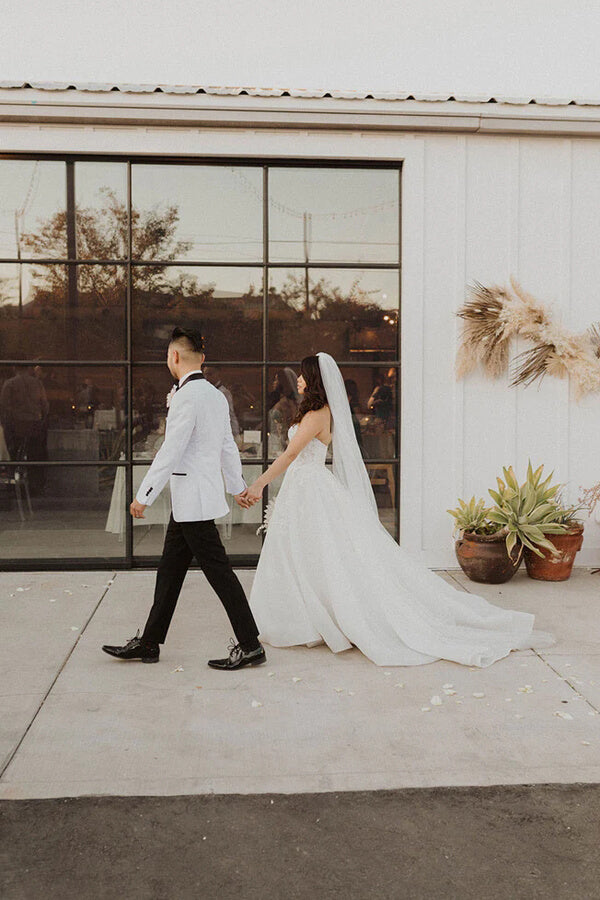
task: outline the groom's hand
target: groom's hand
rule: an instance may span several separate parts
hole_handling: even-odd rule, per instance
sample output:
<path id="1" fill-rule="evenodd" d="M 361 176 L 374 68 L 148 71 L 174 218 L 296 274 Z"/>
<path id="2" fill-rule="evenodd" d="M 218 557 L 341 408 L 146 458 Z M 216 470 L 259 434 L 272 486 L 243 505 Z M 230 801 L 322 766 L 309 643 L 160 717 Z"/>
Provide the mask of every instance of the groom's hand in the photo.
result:
<path id="1" fill-rule="evenodd" d="M 130 511 L 131 515 L 135 518 L 144 518 L 145 516 L 143 515 L 146 505 L 140 504 L 135 498 L 130 506 Z"/>
<path id="2" fill-rule="evenodd" d="M 252 505 L 248 502 L 247 497 L 247 488 L 244 491 L 238 494 L 234 495 L 234 498 L 239 506 L 242 508 L 248 508 Z"/>

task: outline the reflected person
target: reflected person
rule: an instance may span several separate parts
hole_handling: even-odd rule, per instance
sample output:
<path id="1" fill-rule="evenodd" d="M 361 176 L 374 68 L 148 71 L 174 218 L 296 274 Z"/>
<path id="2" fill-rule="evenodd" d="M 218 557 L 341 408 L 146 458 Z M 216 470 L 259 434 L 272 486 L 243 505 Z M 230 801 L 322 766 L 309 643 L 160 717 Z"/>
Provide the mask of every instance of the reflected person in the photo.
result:
<path id="1" fill-rule="evenodd" d="M 32 367 L 15 367 L 13 369 L 13 376 L 5 381 L 0 392 L 0 418 L 9 455 L 12 460 L 42 461 L 47 458 L 45 435 L 47 431 L 47 422 L 49 406 L 45 389 L 41 379 L 34 374 Z M 29 481 L 32 494 L 41 491 L 45 483 L 45 470 L 42 466 L 30 468 Z"/>

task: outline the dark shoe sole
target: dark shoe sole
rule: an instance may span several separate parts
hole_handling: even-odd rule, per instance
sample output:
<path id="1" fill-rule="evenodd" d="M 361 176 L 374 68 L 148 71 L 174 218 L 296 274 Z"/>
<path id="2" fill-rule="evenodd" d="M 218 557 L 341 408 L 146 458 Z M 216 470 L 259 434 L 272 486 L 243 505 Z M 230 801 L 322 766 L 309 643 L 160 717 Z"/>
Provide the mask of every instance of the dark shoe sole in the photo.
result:
<path id="1" fill-rule="evenodd" d="M 142 657 L 131 657 L 129 658 L 116 655 L 102 648 L 105 653 L 115 659 L 126 662 L 131 662 L 135 661 L 150 664 L 159 662 L 159 657 L 150 657 L 146 658 Z"/>
<path id="2" fill-rule="evenodd" d="M 214 665 L 209 660 L 208 664 L 210 667 L 219 670 L 237 670 L 246 666 L 257 666 L 265 663 L 267 660 L 266 656 L 259 658 L 261 659 L 244 661 L 239 664 L 235 666 L 226 666 Z"/>

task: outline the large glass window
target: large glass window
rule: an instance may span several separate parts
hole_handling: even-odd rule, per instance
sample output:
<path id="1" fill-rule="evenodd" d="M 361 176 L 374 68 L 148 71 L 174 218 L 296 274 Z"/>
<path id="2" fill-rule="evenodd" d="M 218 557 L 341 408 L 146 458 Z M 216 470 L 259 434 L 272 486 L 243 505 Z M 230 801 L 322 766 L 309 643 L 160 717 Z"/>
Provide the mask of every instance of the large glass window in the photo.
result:
<path id="1" fill-rule="evenodd" d="M 174 382 L 165 365 L 168 336 L 176 324 L 200 327 L 207 347 L 206 376 L 227 397 L 232 431 L 250 484 L 287 445 L 287 432 L 299 404 L 296 383 L 301 358 L 325 349 L 340 362 L 357 435 L 383 522 L 393 536 L 399 537 L 400 165 L 268 163 L 239 161 L 42 158 L 4 158 L 0 162 L 0 568 L 46 565 L 135 566 L 157 562 L 171 510 L 168 486 L 140 520 L 132 520 L 128 506 L 165 436 L 166 396 Z M 262 537 L 256 534 L 264 509 L 240 510 L 232 500 L 230 514 L 217 522 L 233 563 L 252 565 L 258 558 Z"/>

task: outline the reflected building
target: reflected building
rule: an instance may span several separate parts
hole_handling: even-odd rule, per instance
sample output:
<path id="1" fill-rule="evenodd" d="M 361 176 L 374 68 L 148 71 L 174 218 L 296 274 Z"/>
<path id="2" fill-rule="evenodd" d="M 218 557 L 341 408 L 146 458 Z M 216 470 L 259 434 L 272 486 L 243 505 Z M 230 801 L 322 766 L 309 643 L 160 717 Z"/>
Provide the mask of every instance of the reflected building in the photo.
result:
<path id="1" fill-rule="evenodd" d="M 400 165 L 236 163 L 118 158 L 94 160 L 66 156 L 61 159 L 0 159 L 0 322 L 0 498 L 3 561 L 12 565 L 45 559 L 49 567 L 89 561 L 90 567 L 152 565 L 160 553 L 170 510 L 168 487 L 142 521 L 127 516 L 130 500 L 165 436 L 166 396 L 174 383 L 165 365 L 168 336 L 175 324 L 201 328 L 207 348 L 206 376 L 227 398 L 232 429 L 249 483 L 287 446 L 287 432 L 299 404 L 296 381 L 301 357 L 324 350 L 336 357 L 344 376 L 356 433 L 385 526 L 398 539 L 400 280 Z M 235 505 L 218 525 L 234 562 L 251 565 L 259 557 L 261 509 L 241 510 Z M 31 511 L 18 498 L 15 476 L 30 488 Z"/>

